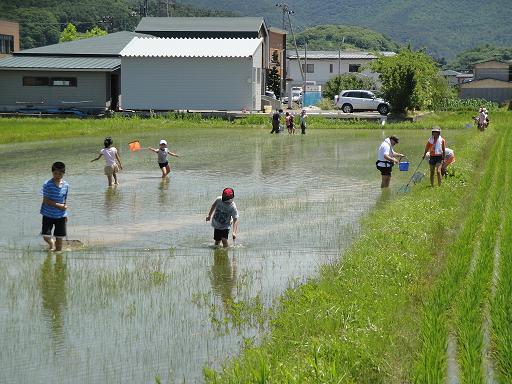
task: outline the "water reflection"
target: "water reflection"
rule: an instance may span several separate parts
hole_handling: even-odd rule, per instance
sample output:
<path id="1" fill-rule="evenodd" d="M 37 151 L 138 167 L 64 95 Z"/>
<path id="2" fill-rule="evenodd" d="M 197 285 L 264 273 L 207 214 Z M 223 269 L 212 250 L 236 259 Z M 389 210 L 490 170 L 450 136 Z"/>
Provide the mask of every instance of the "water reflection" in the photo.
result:
<path id="1" fill-rule="evenodd" d="M 166 177 L 161 180 L 158 186 L 159 193 L 158 195 L 158 199 L 160 206 L 165 206 L 167 203 L 169 186 L 170 182 L 170 177 Z"/>
<path id="2" fill-rule="evenodd" d="M 210 277 L 212 288 L 215 294 L 222 300 L 225 310 L 228 311 L 233 301 L 234 289 L 235 291 L 237 276 L 237 270 L 236 257 L 234 254 L 231 262 L 229 258 L 228 250 L 224 249 L 215 249 L 213 253 L 214 259 L 214 263 L 211 268 Z"/>
<path id="3" fill-rule="evenodd" d="M 122 204 L 122 196 L 116 185 L 106 189 L 104 196 L 104 210 L 105 214 L 109 219 L 112 218 L 112 214 L 117 211 L 117 210 Z"/>
<path id="4" fill-rule="evenodd" d="M 52 262 L 53 255 L 49 253 L 42 265 L 40 271 L 40 287 L 42 302 L 43 314 L 47 322 L 50 326 L 50 333 L 55 351 L 59 350 L 64 342 L 64 328 L 63 313 L 66 307 L 66 291 L 67 267 L 64 261 L 62 254 L 57 254 L 55 258 L 55 263 Z"/>

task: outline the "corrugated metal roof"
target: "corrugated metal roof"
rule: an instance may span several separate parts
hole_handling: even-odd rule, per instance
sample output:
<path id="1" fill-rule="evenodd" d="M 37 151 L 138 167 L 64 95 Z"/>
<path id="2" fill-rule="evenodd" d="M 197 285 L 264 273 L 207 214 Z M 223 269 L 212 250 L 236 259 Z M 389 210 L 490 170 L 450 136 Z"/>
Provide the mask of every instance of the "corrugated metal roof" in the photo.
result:
<path id="1" fill-rule="evenodd" d="M 341 51 L 341 55 L 338 51 L 307 51 L 307 59 L 328 59 L 332 60 L 345 59 L 375 59 L 378 57 L 377 54 L 385 56 L 393 56 L 397 54 L 394 52 L 389 52 L 385 51 L 376 53 L 365 52 L 361 51 Z M 291 52 L 286 56 L 290 59 L 297 59 L 297 55 L 295 52 Z M 299 55 L 302 60 L 306 56 L 304 51 L 299 51 Z"/>
<path id="2" fill-rule="evenodd" d="M 12 56 L 0 60 L 0 70 L 34 70 L 39 69 L 54 70 L 97 71 L 112 71 L 120 67 L 121 63 L 121 58 L 105 58 L 83 57 L 58 57 L 36 56 Z"/>
<path id="3" fill-rule="evenodd" d="M 461 74 L 462 73 L 452 70 L 448 69 L 450 70 L 444 70 L 439 73 L 444 76 L 456 76 Z"/>
<path id="4" fill-rule="evenodd" d="M 146 35 L 133 32 L 122 31 L 106 35 L 56 44 L 21 51 L 15 54 L 18 55 L 71 55 L 94 56 L 118 56 L 123 48 L 135 37 L 151 37 Z"/>
<path id="5" fill-rule="evenodd" d="M 148 33 L 149 32 L 240 32 L 258 32 L 264 22 L 263 17 L 143 17 L 136 28 L 136 32 Z"/>
<path id="6" fill-rule="evenodd" d="M 263 39 L 200 39 L 178 38 L 141 38 L 135 37 L 126 47 L 121 53 L 121 57 L 252 57 L 261 43 Z"/>

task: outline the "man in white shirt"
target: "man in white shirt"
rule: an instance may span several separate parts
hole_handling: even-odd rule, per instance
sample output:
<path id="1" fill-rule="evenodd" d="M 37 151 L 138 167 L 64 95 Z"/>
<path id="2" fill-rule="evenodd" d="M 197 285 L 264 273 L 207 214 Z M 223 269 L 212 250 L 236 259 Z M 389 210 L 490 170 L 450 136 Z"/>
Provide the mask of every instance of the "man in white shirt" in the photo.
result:
<path id="1" fill-rule="evenodd" d="M 390 136 L 383 141 L 380 146 L 377 153 L 377 158 L 376 165 L 377 169 L 381 172 L 382 178 L 381 184 L 381 188 L 385 188 L 389 187 L 391 176 L 392 169 L 395 164 L 399 162 L 399 158 L 404 157 L 404 155 L 396 152 L 393 149 L 394 146 L 399 143 L 398 137 L 394 136 Z"/>

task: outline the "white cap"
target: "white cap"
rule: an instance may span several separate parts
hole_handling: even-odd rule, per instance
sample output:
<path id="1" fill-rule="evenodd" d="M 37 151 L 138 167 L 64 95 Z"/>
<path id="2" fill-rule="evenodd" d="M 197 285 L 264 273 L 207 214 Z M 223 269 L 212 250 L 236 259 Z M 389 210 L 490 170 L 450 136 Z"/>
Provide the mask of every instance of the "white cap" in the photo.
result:
<path id="1" fill-rule="evenodd" d="M 161 141 L 160 139 L 160 145 L 165 144 L 163 145 L 167 145 L 167 141 L 162 139 Z"/>

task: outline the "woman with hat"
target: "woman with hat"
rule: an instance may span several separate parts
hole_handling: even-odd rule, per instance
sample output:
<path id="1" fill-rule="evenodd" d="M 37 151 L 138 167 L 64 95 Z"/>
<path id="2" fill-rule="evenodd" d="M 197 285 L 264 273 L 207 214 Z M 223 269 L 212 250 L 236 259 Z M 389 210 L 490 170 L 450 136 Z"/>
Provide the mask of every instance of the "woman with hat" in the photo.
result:
<path id="1" fill-rule="evenodd" d="M 427 142 L 424 152 L 423 158 L 429 155 L 430 174 L 430 178 L 431 186 L 434 187 L 434 174 L 437 174 L 438 185 L 441 186 L 442 175 L 441 170 L 442 164 L 446 154 L 446 144 L 445 139 L 441 137 L 441 129 L 438 127 L 433 127 L 432 131 L 432 135 Z"/>

